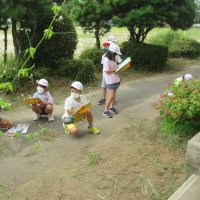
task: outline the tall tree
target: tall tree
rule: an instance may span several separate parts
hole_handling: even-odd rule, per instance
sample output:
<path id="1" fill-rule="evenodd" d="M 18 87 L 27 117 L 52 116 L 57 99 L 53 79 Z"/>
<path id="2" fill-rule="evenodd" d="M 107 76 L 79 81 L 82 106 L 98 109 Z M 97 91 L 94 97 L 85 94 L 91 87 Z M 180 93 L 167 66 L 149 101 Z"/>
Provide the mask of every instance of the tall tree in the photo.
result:
<path id="1" fill-rule="evenodd" d="M 14 48 L 16 56 L 18 56 L 22 54 L 23 50 L 22 44 L 19 32 L 20 29 L 25 28 L 29 28 L 29 25 L 32 24 L 36 23 L 38 18 L 45 14 L 45 10 L 49 8 L 50 4 L 49 0 L 28 0 L 30 1 L 24 0 L 4 0 L 4 6 L 5 7 L 1 8 L 1 13 L 3 13 L 6 17 L 11 19 L 12 31 L 13 40 Z"/>
<path id="2" fill-rule="evenodd" d="M 94 34 L 94 35 L 96 39 L 96 45 L 99 49 L 100 47 L 100 35 L 102 35 L 109 31 L 111 27 L 110 23 L 108 22 L 112 17 L 113 13 L 111 5 L 109 0 L 74 0 L 73 3 L 73 8 L 71 12 L 72 19 L 79 23 L 79 24 L 84 30 Z"/>
<path id="3" fill-rule="evenodd" d="M 3 38 L 4 42 L 4 51 L 3 55 L 4 61 L 5 63 L 7 59 L 7 39 L 8 23 L 8 19 L 6 15 L 1 11 L 3 10 L 0 10 L 0 31 L 1 29 L 4 33 L 4 40 Z M 0 8 L 3 8 L 5 4 L 5 1 L 3 0 L 1 1 L 0 2 Z"/>
<path id="4" fill-rule="evenodd" d="M 143 42 L 149 32 L 154 28 L 162 25 L 166 23 L 170 25 L 174 29 L 179 29 L 177 28 L 185 29 L 189 28 L 193 23 L 195 15 L 195 7 L 194 0 L 112 0 L 112 5 L 115 12 L 115 16 L 114 19 L 118 26 L 126 26 L 130 33 L 130 41 L 138 42 Z"/>

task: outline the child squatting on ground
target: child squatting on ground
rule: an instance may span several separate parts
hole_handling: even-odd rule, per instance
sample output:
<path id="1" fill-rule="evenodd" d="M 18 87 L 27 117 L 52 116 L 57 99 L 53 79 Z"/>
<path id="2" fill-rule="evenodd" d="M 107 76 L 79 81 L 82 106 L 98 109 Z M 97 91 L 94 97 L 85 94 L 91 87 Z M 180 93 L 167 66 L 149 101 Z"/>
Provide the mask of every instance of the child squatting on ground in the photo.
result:
<path id="1" fill-rule="evenodd" d="M 35 92 L 33 96 L 34 98 L 38 98 L 42 100 L 42 102 L 32 105 L 32 109 L 34 113 L 35 112 L 36 115 L 35 116 L 33 119 L 35 121 L 39 120 L 41 117 L 41 115 L 47 115 L 48 117 L 48 121 L 54 121 L 53 112 L 53 106 L 54 100 L 51 94 L 48 90 L 48 85 L 49 85 L 47 80 L 45 79 L 39 79 L 41 80 L 37 81 L 37 92 Z"/>
<path id="2" fill-rule="evenodd" d="M 105 52 L 103 56 L 102 57 L 101 63 L 103 67 L 103 61 L 107 52 L 109 51 L 109 47 L 111 44 L 115 44 L 116 43 L 116 39 L 115 36 L 111 35 L 108 37 L 108 41 L 104 43 L 103 42 L 104 52 Z M 106 100 L 107 87 L 106 84 L 104 74 L 103 72 L 102 77 L 102 85 L 101 83 L 102 91 L 102 99 L 99 100 L 98 104 L 100 105 L 105 104 Z M 118 54 L 117 56 L 116 54 L 115 59 L 118 64 L 122 62 L 122 60 L 120 56 Z"/>
<path id="3" fill-rule="evenodd" d="M 81 82 L 76 81 L 72 83 L 70 87 L 71 91 L 71 94 L 65 101 L 64 109 L 65 111 L 62 117 L 63 121 L 63 126 L 65 130 L 66 134 L 71 134 L 75 136 L 78 135 L 78 130 L 77 126 L 74 122 L 74 118 L 71 116 L 76 112 L 86 103 L 87 103 L 86 97 L 83 95 L 81 95 L 83 88 L 83 86 Z M 91 110 L 87 110 L 85 113 L 81 114 L 81 116 L 79 117 L 86 118 L 87 118 L 88 124 L 88 131 L 91 133 L 98 134 L 101 132 L 94 126 L 93 125 L 93 117 L 91 112 L 89 111 Z"/>
<path id="4" fill-rule="evenodd" d="M 122 55 L 119 47 L 117 44 L 111 44 L 109 47 L 109 51 L 107 52 L 103 61 L 103 75 L 105 78 L 105 80 L 109 96 L 107 98 L 104 110 L 103 115 L 108 118 L 111 118 L 113 113 L 117 114 L 118 112 L 114 106 L 115 97 L 116 95 L 116 91 L 118 88 L 120 84 L 120 79 L 118 74 L 114 71 L 118 69 L 118 66 L 115 58 L 117 54 L 118 55 Z"/>
<path id="5" fill-rule="evenodd" d="M 13 126 L 12 122 L 7 119 L 0 117 L 0 131 L 2 131 L 3 129 L 3 131 L 8 129 L 12 127 Z M 0 107 L 0 112 L 1 110 L 1 105 Z"/>

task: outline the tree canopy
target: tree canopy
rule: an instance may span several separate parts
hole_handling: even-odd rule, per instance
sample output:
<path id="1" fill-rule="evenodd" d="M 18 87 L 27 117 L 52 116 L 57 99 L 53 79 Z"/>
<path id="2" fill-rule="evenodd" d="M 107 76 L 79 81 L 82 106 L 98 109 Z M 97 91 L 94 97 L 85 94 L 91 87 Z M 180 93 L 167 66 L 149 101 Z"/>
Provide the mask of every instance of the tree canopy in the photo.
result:
<path id="1" fill-rule="evenodd" d="M 195 5 L 194 0 L 173 0 L 175 1 L 169 0 L 113 0 L 112 3 L 115 15 L 114 18 L 115 23 L 119 26 L 126 26 L 130 32 L 130 40 L 136 42 L 143 42 L 147 35 L 149 31 L 156 27 L 161 26 L 166 23 L 174 29 L 186 29 L 190 27 L 193 23 L 195 16 Z"/>
<path id="2" fill-rule="evenodd" d="M 100 48 L 100 41 L 99 36 L 104 34 L 110 30 L 111 26 L 109 22 L 113 15 L 112 8 L 110 4 L 110 1 L 106 0 L 93 0 L 95 1 L 87 0 L 74 0 L 73 3 L 73 8 L 71 12 L 72 19 L 73 19 L 79 23 L 81 27 L 83 27 L 85 31 L 87 31 L 91 33 L 94 33 L 96 40 L 97 47 Z"/>

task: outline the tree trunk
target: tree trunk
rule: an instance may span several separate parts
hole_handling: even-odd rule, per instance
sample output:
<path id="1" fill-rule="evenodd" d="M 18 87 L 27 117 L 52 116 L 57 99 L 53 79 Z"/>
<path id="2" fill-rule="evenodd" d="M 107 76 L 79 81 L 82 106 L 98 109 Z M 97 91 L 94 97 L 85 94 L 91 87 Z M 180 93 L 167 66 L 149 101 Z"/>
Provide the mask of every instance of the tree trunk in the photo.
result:
<path id="1" fill-rule="evenodd" d="M 8 27 L 7 27 L 3 29 L 4 33 L 4 54 L 3 55 L 4 59 L 4 63 L 6 63 L 7 59 L 7 33 Z"/>
<path id="2" fill-rule="evenodd" d="M 12 33 L 13 39 L 14 49 L 16 57 L 18 57 L 22 56 L 22 48 L 21 41 L 19 35 L 17 31 L 17 21 L 14 19 L 12 19 Z"/>
<path id="3" fill-rule="evenodd" d="M 95 33 L 96 43 L 97 48 L 100 49 L 100 42 L 99 31 L 99 27 L 96 27 Z"/>

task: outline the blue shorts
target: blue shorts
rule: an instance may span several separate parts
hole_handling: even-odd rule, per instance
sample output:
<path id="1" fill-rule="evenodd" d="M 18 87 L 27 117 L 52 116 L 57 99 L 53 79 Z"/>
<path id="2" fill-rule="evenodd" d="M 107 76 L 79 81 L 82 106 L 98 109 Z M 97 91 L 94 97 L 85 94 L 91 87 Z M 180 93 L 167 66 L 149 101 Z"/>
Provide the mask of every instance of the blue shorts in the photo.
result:
<path id="1" fill-rule="evenodd" d="M 120 82 L 112 84 L 107 84 L 107 89 L 110 90 L 114 90 L 118 89 L 119 85 L 120 87 Z"/>
<path id="2" fill-rule="evenodd" d="M 107 88 L 107 85 L 105 81 L 105 77 L 102 77 L 102 82 L 101 87 L 103 88 Z"/>

